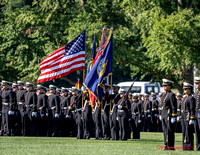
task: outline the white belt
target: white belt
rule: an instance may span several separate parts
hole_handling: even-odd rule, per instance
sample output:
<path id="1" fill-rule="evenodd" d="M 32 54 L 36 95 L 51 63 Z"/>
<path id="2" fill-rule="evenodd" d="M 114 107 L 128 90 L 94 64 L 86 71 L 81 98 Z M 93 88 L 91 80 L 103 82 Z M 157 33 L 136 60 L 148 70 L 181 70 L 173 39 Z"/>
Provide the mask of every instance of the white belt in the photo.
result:
<path id="1" fill-rule="evenodd" d="M 118 112 L 124 112 L 126 110 L 118 110 Z"/>
<path id="2" fill-rule="evenodd" d="M 24 103 L 25 102 L 17 102 L 19 105 L 20 103 L 20 105 Z"/>
<path id="3" fill-rule="evenodd" d="M 82 110 L 82 108 L 78 108 L 80 109 L 76 109 L 77 112 Z"/>
<path id="4" fill-rule="evenodd" d="M 50 108 L 52 109 L 52 110 L 56 108 L 56 106 Z"/>
<path id="5" fill-rule="evenodd" d="M 9 103 L 2 102 L 3 105 L 9 105 Z"/>

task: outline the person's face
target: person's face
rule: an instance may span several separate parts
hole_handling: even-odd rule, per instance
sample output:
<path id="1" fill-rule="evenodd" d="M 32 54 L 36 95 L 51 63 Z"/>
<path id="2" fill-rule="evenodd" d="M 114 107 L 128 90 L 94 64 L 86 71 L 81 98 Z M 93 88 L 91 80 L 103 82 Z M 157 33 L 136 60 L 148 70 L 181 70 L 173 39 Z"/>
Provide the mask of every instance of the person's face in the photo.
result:
<path id="1" fill-rule="evenodd" d="M 42 89 L 37 89 L 37 93 L 40 94 L 43 92 Z"/>
<path id="2" fill-rule="evenodd" d="M 136 98 L 132 98 L 132 101 L 135 102 L 138 100 Z"/>
<path id="3" fill-rule="evenodd" d="M 33 90 L 33 86 L 27 86 L 26 90 L 28 91 L 32 91 Z"/>
<path id="4" fill-rule="evenodd" d="M 121 98 L 124 97 L 125 94 L 121 93 L 120 96 Z"/>
<path id="5" fill-rule="evenodd" d="M 50 92 L 51 93 L 55 94 L 56 90 L 57 89 L 52 89 L 51 87 Z"/>
<path id="6" fill-rule="evenodd" d="M 156 96 L 151 96 L 151 100 L 155 100 L 156 98 Z"/>
<path id="7" fill-rule="evenodd" d="M 63 94 L 63 96 L 67 96 L 68 94 L 69 93 L 65 91 L 61 94 Z"/>
<path id="8" fill-rule="evenodd" d="M 169 91 L 171 88 L 171 86 L 167 85 L 163 85 L 164 91 Z"/>
<path id="9" fill-rule="evenodd" d="M 138 99 L 141 100 L 142 98 L 142 96 L 139 96 Z"/>
<path id="10" fill-rule="evenodd" d="M 18 87 L 19 90 L 22 90 L 24 86 L 25 85 L 19 84 Z"/>
<path id="11" fill-rule="evenodd" d="M 190 94 L 191 93 L 191 89 L 187 88 L 184 89 L 184 94 Z"/>
<path id="12" fill-rule="evenodd" d="M 13 91 L 16 92 L 18 89 L 18 87 L 13 87 Z"/>
<path id="13" fill-rule="evenodd" d="M 119 88 L 114 88 L 114 91 L 113 89 L 114 94 L 117 94 L 119 90 Z"/>
<path id="14" fill-rule="evenodd" d="M 6 90 L 8 88 L 8 84 L 4 84 L 2 87 L 2 90 Z"/>
<path id="15" fill-rule="evenodd" d="M 150 98 L 147 96 L 145 96 L 144 99 L 147 100 Z"/>
<path id="16" fill-rule="evenodd" d="M 195 88 L 199 90 L 200 88 L 200 83 L 195 83 Z"/>

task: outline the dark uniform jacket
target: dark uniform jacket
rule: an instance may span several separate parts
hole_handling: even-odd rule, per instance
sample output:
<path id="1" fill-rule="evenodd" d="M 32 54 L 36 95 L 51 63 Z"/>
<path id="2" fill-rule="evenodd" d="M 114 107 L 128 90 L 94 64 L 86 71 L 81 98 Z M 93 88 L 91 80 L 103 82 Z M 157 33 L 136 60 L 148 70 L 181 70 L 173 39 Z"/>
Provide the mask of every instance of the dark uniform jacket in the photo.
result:
<path id="1" fill-rule="evenodd" d="M 29 92 L 27 92 L 25 96 L 25 104 L 26 112 L 28 113 L 33 112 L 37 112 L 37 94 L 33 91 Z"/>
<path id="2" fill-rule="evenodd" d="M 43 94 L 39 94 L 38 96 L 37 109 L 40 114 L 46 114 L 46 112 L 48 101 L 48 97 L 44 92 Z"/>
<path id="3" fill-rule="evenodd" d="M 22 89 L 24 90 L 18 90 L 16 94 L 17 99 L 17 103 L 18 109 L 20 112 L 24 112 L 25 108 L 25 98 L 26 90 Z"/>
<path id="4" fill-rule="evenodd" d="M 48 113 L 53 115 L 53 118 L 57 112 L 58 115 L 60 112 L 60 99 L 58 95 L 54 94 L 50 95 L 48 97 L 48 105 L 49 109 L 48 107 Z"/>
<path id="5" fill-rule="evenodd" d="M 198 118 L 200 118 L 200 91 L 198 89 L 194 95 L 196 102 L 196 107 L 195 105 L 196 111 L 196 117 Z M 199 116 L 199 117 L 198 117 L 198 116 Z"/>
<path id="6" fill-rule="evenodd" d="M 163 93 L 162 98 L 162 110 L 163 108 L 162 113 L 162 117 L 172 116 L 176 116 L 177 112 L 177 100 L 174 93 L 171 91 Z"/>
<path id="7" fill-rule="evenodd" d="M 181 107 L 181 111 L 182 117 L 186 117 L 186 120 L 194 119 L 195 117 L 194 118 L 195 114 L 195 98 L 191 95 L 186 95 L 183 99 Z"/>
<path id="8" fill-rule="evenodd" d="M 63 115 L 67 115 L 68 114 L 67 111 L 69 105 L 70 107 L 70 97 L 66 96 L 68 97 L 62 96 L 61 101 L 61 111 Z"/>
<path id="9" fill-rule="evenodd" d="M 151 115 L 152 111 L 152 102 L 148 100 L 146 102 L 145 100 L 143 104 L 144 112 L 145 116 Z"/>
<path id="10" fill-rule="evenodd" d="M 14 99 L 12 91 L 8 89 L 9 90 L 3 90 L 2 93 L 2 113 L 5 109 L 5 111 L 9 110 L 7 111 L 14 111 L 15 105 L 14 103 Z"/>

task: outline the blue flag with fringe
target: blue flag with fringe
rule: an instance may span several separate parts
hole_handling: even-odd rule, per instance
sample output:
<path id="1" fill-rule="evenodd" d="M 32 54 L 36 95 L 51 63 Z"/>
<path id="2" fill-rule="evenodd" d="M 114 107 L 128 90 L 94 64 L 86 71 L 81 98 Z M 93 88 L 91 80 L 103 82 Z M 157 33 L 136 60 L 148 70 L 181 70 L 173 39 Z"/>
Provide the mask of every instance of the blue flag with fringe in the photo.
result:
<path id="1" fill-rule="evenodd" d="M 110 35 L 108 39 L 104 49 L 102 53 L 97 60 L 93 66 L 88 74 L 84 82 L 84 85 L 88 90 L 90 92 L 98 99 L 98 103 L 100 103 L 102 98 L 104 87 L 105 81 L 104 79 L 110 75 L 112 74 L 112 70 L 113 54 L 113 28 L 111 28 L 110 33 Z"/>

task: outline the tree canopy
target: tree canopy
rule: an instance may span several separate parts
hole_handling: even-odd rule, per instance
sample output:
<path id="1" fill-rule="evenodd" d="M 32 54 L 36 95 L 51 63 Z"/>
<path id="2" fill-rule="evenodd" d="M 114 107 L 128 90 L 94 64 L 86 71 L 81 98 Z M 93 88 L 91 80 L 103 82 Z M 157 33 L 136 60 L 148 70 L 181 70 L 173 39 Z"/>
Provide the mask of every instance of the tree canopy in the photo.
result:
<path id="1" fill-rule="evenodd" d="M 0 0 L 0 80 L 5 79 L 12 81 L 23 80 L 35 83 L 40 73 L 39 66 L 40 62 L 47 56 L 58 48 L 66 44 L 77 36 L 84 28 L 86 24 L 86 62 L 88 62 L 90 56 L 95 25 L 97 32 L 97 46 L 99 45 L 102 29 L 105 24 L 108 29 L 112 26 L 114 27 L 114 45 L 113 82 L 116 83 L 122 81 L 130 80 L 137 75 L 141 75 L 141 79 L 148 75 L 150 75 L 152 81 L 161 81 L 162 78 L 168 78 L 174 80 L 177 88 L 181 91 L 181 85 L 183 81 L 187 81 L 191 83 L 193 79 L 193 71 L 194 65 L 199 70 L 200 46 L 200 2 L 197 0 L 179 0 L 175 1 L 169 0 L 155 0 L 151 1 L 147 0 L 92 0 L 90 1 L 82 0 Z M 78 71 L 62 78 L 70 84 L 74 84 L 83 71 Z"/>

